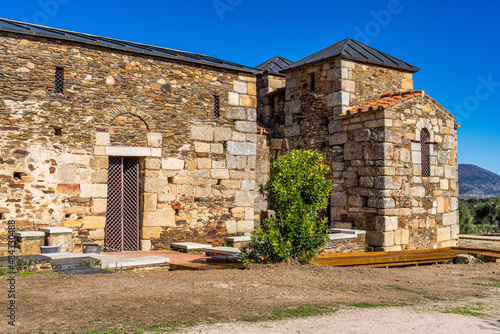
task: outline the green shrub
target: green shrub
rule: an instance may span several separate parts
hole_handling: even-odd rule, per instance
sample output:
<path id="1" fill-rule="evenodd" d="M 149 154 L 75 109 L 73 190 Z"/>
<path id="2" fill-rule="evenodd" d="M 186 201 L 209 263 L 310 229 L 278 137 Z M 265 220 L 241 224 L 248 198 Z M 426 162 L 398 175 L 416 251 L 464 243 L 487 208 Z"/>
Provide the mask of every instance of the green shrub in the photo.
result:
<path id="1" fill-rule="evenodd" d="M 271 166 L 271 179 L 261 188 L 261 192 L 266 196 L 272 207 L 276 212 L 276 217 L 265 219 L 260 229 L 253 233 L 250 244 L 242 248 L 242 261 L 247 264 L 252 261 L 261 262 L 281 262 L 291 258 L 303 263 L 315 257 L 318 251 L 327 243 L 327 231 L 326 218 L 318 220 L 318 212 L 327 208 L 332 184 L 325 179 L 325 175 L 330 168 L 322 163 L 323 158 L 319 152 L 294 150 L 274 161 Z"/>

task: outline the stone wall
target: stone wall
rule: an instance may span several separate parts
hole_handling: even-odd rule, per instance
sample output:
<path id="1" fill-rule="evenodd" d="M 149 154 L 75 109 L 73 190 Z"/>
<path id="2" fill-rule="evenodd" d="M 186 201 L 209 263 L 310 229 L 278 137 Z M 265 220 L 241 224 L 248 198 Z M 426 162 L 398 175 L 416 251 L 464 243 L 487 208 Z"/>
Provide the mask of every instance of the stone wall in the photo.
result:
<path id="1" fill-rule="evenodd" d="M 268 207 L 268 203 L 264 195 L 259 192 L 260 187 L 265 184 L 270 178 L 270 164 L 272 160 L 270 146 L 269 137 L 269 133 L 265 130 L 263 128 L 257 136 L 257 160 L 258 162 L 256 168 L 256 180 L 257 188 L 255 202 L 255 214 L 260 218 L 256 221 L 260 221 L 263 216 L 267 214 Z"/>
<path id="2" fill-rule="evenodd" d="M 144 249 L 166 248 L 171 241 L 195 241 L 221 243 L 224 236 L 248 233 L 253 230 L 257 131 L 256 118 L 256 79 L 254 75 L 217 68 L 178 62 L 70 42 L 3 33 L 0 37 L 0 58 L 2 70 L 0 74 L 0 179 L 0 206 L 4 241 L 6 236 L 6 219 L 14 218 L 19 230 L 32 230 L 44 226 L 65 226 L 74 228 L 75 246 L 90 239 L 102 243 L 104 236 L 107 190 L 108 156 L 129 154 L 141 157 L 142 217 L 141 236 Z M 54 92 L 55 68 L 64 67 L 64 94 Z M 214 115 L 214 94 L 220 97 L 220 118 Z"/>
<path id="3" fill-rule="evenodd" d="M 275 113 L 274 98 L 274 94 L 268 94 L 285 87 L 285 79 L 284 75 L 272 74 L 267 72 L 257 76 L 257 86 L 258 98 L 257 117 L 258 121 L 262 124 L 269 127 L 274 127 L 274 121 L 273 123 Z"/>
<path id="4" fill-rule="evenodd" d="M 341 71 L 341 86 L 344 92 L 349 92 L 349 106 L 352 107 L 360 106 L 368 101 L 375 101 L 383 94 L 392 92 L 413 91 L 413 73 L 396 70 L 374 65 L 364 64 L 356 62 L 343 60 Z"/>
<path id="5" fill-rule="evenodd" d="M 348 109 L 379 100 L 384 93 L 393 93 L 411 90 L 413 86 L 412 74 L 404 71 L 337 58 L 286 71 L 286 91 L 281 95 L 285 105 L 281 108 L 276 102 L 275 124 L 271 146 L 271 155 L 280 155 L 293 148 L 318 150 L 323 154 L 324 162 L 332 168 L 326 177 L 333 182 L 329 217 L 333 227 L 363 229 L 370 231 L 367 235 L 367 245 L 377 250 L 420 249 L 454 245 L 458 231 L 456 205 L 456 133 L 453 116 L 428 97 L 420 97 L 402 110 L 391 108 L 388 104 L 385 109 L 353 115 L 344 116 Z M 419 175 L 419 163 L 415 150 L 420 149 L 416 135 L 418 128 L 431 127 L 436 139 L 431 146 L 431 177 L 422 179 Z M 414 139 L 404 131 L 414 133 Z M 437 140 L 446 141 L 446 146 Z"/>
<path id="6" fill-rule="evenodd" d="M 337 227 L 353 227 L 367 230 L 367 244 L 381 250 L 421 249 L 454 246 L 458 238 L 457 159 L 456 153 L 457 141 L 454 117 L 428 96 L 420 96 L 381 111 L 354 113 L 342 116 L 345 136 L 336 136 L 344 142 L 344 162 L 341 180 L 334 180 L 334 188 L 338 190 L 332 194 L 332 216 L 341 220 L 332 224 Z M 420 131 L 425 128 L 431 133 L 429 145 L 430 175 L 426 177 L 422 176 L 421 161 Z M 335 143 L 342 144 L 340 140 Z"/>

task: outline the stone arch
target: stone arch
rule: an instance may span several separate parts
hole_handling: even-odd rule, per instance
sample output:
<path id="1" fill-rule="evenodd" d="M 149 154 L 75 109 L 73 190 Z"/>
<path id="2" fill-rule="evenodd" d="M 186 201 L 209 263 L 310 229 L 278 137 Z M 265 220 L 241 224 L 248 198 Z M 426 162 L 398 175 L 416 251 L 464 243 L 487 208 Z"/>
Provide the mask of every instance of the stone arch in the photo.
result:
<path id="1" fill-rule="evenodd" d="M 420 134 L 423 129 L 425 129 L 428 131 L 429 135 L 428 141 L 431 142 L 435 142 L 433 127 L 430 120 L 426 118 L 420 118 L 418 122 L 416 123 L 415 134 L 415 141 L 419 142 L 421 138 Z"/>
<path id="2" fill-rule="evenodd" d="M 141 119 L 146 125 L 149 132 L 156 132 L 156 123 L 151 115 L 145 112 L 138 110 L 133 106 L 120 106 L 111 109 L 106 117 L 108 121 L 107 123 L 110 124 L 118 117 L 125 114 L 129 114 L 137 117 Z"/>
<path id="3" fill-rule="evenodd" d="M 109 125 L 110 142 L 111 146 L 136 146 L 147 147 L 147 139 L 149 131 L 146 123 L 138 116 L 127 113 L 116 116 Z"/>

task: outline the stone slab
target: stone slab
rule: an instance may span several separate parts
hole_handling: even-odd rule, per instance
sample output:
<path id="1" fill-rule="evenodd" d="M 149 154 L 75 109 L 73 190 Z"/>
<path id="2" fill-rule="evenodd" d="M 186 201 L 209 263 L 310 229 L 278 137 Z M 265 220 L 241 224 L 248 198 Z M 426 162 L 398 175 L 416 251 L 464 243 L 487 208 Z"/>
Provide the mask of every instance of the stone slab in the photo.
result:
<path id="1" fill-rule="evenodd" d="M 58 272 L 67 275 L 83 275 L 104 274 L 114 274 L 114 272 L 113 272 L 98 268 L 90 267 L 86 266 L 88 267 L 79 267 L 64 269 L 58 269 L 53 271 Z"/>
<path id="2" fill-rule="evenodd" d="M 109 257 L 110 258 L 101 259 L 101 266 L 106 269 L 107 268 L 111 269 L 114 268 L 121 268 L 141 266 L 165 265 L 170 263 L 170 259 L 165 257 L 157 256 L 147 256 L 149 257 L 125 258 L 120 259 Z"/>
<path id="3" fill-rule="evenodd" d="M 329 234 L 329 239 L 332 240 L 337 240 L 350 239 L 354 239 L 358 237 L 354 234 L 348 233 L 332 233 L 334 234 Z"/>
<path id="4" fill-rule="evenodd" d="M 60 227 L 48 227 L 44 228 L 39 228 L 39 231 L 49 234 L 61 234 L 72 233 L 73 231 L 73 229 L 72 228 Z"/>
<path id="5" fill-rule="evenodd" d="M 96 264 L 94 265 L 99 266 L 101 264 L 101 260 L 93 258 L 94 257 L 78 257 L 74 258 L 66 258 L 54 259 L 51 261 L 52 267 L 55 270 L 70 269 L 80 267 L 88 267 L 92 265 L 90 264 Z"/>
<path id="6" fill-rule="evenodd" d="M 204 250 L 208 248 L 212 248 L 212 246 L 207 244 L 203 244 L 191 242 L 181 242 L 179 243 L 171 243 L 171 245 L 170 245 L 172 249 L 194 250 Z"/>
<path id="7" fill-rule="evenodd" d="M 61 253 L 43 254 L 54 260 L 72 258 L 72 259 L 79 258 L 92 258 L 101 262 L 101 266 L 105 269 L 122 268 L 140 266 L 163 265 L 170 263 L 170 259 L 165 257 L 157 256 L 140 257 L 132 258 L 116 258 L 108 255 L 87 253 L 88 254 L 76 254 L 65 252 Z"/>
<path id="8" fill-rule="evenodd" d="M 339 233 L 344 234 L 353 234 L 357 236 L 358 235 L 365 235 L 367 231 L 363 230 L 348 229 L 336 228 L 332 228 L 331 230 L 330 228 L 330 233 L 335 234 Z"/>
<path id="9" fill-rule="evenodd" d="M 233 237 L 225 237 L 225 241 L 230 242 L 250 242 L 251 240 L 251 236 L 235 236 Z"/>
<path id="10" fill-rule="evenodd" d="M 143 157 L 152 156 L 152 152 L 150 148 L 142 147 L 128 147 L 122 146 L 110 146 L 106 147 L 106 155 L 111 156 L 122 156 Z"/>
<path id="11" fill-rule="evenodd" d="M 239 263 L 240 261 L 241 256 L 238 254 L 239 255 L 233 254 L 229 255 L 222 255 L 212 256 L 209 261 L 211 262 L 220 263 Z"/>
<path id="12" fill-rule="evenodd" d="M 241 253 L 240 249 L 234 247 L 230 247 L 222 246 L 220 247 L 216 247 L 206 248 L 205 251 L 206 254 L 229 255 L 239 254 Z"/>
<path id="13" fill-rule="evenodd" d="M 45 237 L 45 232 L 37 231 L 25 231 L 21 232 L 14 232 L 14 236 L 22 238 L 38 238 Z"/>

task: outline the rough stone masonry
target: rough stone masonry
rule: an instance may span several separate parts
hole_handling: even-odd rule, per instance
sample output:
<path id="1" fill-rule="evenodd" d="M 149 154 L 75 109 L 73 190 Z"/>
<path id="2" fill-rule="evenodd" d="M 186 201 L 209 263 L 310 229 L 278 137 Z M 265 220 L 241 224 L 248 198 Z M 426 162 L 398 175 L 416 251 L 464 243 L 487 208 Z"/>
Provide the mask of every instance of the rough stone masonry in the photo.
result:
<path id="1" fill-rule="evenodd" d="M 385 250 L 431 248 L 455 245 L 458 231 L 457 196 L 457 147 L 455 118 L 422 91 L 413 91 L 412 75 L 417 69 L 401 61 L 394 67 L 394 58 L 376 62 L 363 58 L 363 51 L 356 57 L 348 57 L 342 52 L 311 62 L 288 62 L 278 70 L 268 61 L 269 68 L 251 68 L 203 56 L 166 49 L 130 44 L 127 49 L 115 46 L 125 42 L 108 39 L 93 43 L 82 37 L 68 38 L 69 32 L 36 34 L 34 26 L 23 24 L 23 29 L 7 20 L 0 20 L 0 188 L 1 254 L 6 252 L 7 219 L 15 219 L 17 231 L 34 231 L 44 227 L 60 226 L 73 228 L 73 245 L 77 250 L 85 241 L 105 245 L 107 226 L 110 157 L 134 157 L 139 159 L 138 239 L 141 250 L 166 249 L 173 241 L 190 241 L 221 245 L 226 236 L 249 235 L 269 208 L 257 187 L 269 179 L 269 162 L 293 148 L 320 150 L 331 169 L 329 175 L 333 188 L 328 216 L 332 226 L 367 230 L 367 243 L 370 249 Z M 352 40 L 347 40 L 345 47 L 370 48 Z M 421 132 L 430 138 L 422 144 Z M 62 82 L 55 78 L 63 72 Z"/>

